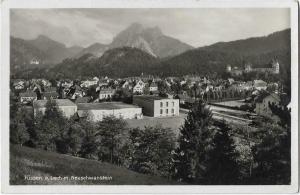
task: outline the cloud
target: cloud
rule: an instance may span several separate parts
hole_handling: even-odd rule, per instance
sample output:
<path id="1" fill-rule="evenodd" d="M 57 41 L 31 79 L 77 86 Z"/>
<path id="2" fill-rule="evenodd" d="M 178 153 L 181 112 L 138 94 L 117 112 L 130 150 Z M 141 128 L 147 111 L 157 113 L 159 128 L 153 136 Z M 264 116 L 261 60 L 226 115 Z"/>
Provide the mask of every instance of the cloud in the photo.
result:
<path id="1" fill-rule="evenodd" d="M 87 46 L 96 42 L 105 43 L 110 43 L 115 35 L 134 22 L 138 22 L 146 26 L 159 26 L 165 34 L 171 36 L 196 47 L 211 44 L 220 41 L 228 41 L 256 36 L 261 36 L 290 27 L 289 14 L 289 9 L 279 8 L 249 8 L 245 9 L 237 8 L 220 8 L 164 9 L 97 9 L 13 9 L 11 12 L 11 35 L 26 39 L 33 39 L 41 34 L 45 35 L 68 46 L 76 45 Z"/>

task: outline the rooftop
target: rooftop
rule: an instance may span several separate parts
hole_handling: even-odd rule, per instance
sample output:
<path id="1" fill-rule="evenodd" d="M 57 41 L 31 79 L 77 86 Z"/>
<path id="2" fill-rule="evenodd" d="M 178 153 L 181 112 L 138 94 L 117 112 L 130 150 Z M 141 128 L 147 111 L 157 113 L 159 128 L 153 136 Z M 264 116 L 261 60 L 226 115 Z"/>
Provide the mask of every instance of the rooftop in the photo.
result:
<path id="1" fill-rule="evenodd" d="M 19 96 L 22 97 L 36 97 L 37 96 L 35 92 L 31 91 L 25 91 L 27 92 L 20 93 Z"/>
<path id="2" fill-rule="evenodd" d="M 148 95 L 144 95 L 142 96 L 133 96 L 134 99 L 141 99 L 151 101 L 158 100 L 169 99 L 171 98 L 164 97 L 154 96 Z"/>
<path id="3" fill-rule="evenodd" d="M 104 102 L 102 103 L 79 103 L 77 104 L 78 108 L 78 110 L 112 110 L 116 109 L 133 108 L 139 108 L 139 107 L 134 105 L 122 103 L 123 102 Z"/>
<path id="4" fill-rule="evenodd" d="M 71 101 L 68 99 L 54 99 L 56 100 L 52 100 L 50 101 L 55 101 L 58 106 L 76 106 L 76 104 L 75 104 Z M 48 100 L 37 100 L 33 102 L 33 106 L 34 108 L 38 108 L 45 107 Z"/>

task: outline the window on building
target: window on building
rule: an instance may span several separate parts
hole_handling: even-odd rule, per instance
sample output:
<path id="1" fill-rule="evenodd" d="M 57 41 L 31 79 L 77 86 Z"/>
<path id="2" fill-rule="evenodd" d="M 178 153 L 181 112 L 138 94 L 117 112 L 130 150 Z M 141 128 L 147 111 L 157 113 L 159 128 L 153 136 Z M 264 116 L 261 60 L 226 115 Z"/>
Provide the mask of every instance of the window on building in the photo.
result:
<path id="1" fill-rule="evenodd" d="M 166 109 L 166 114 L 168 114 L 168 109 Z"/>
<path id="2" fill-rule="evenodd" d="M 174 107 L 174 102 L 172 102 L 172 106 Z"/>
<path id="3" fill-rule="evenodd" d="M 163 102 L 160 102 L 160 107 L 163 107 Z"/>
<path id="4" fill-rule="evenodd" d="M 163 114 L 163 109 L 160 109 L 160 114 Z"/>
<path id="5" fill-rule="evenodd" d="M 172 114 L 174 114 L 174 109 L 172 107 L 172 111 L 171 109 Z"/>
<path id="6" fill-rule="evenodd" d="M 168 107 L 169 102 L 166 102 L 166 106 Z"/>

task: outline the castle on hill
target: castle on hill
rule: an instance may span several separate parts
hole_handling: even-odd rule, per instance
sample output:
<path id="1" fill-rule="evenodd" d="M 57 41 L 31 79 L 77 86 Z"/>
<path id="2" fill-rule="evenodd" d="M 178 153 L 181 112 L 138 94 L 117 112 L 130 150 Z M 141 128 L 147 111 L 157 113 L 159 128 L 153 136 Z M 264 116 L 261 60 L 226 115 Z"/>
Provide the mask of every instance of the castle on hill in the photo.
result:
<path id="1" fill-rule="evenodd" d="M 244 68 L 244 69 L 236 67 L 236 66 L 232 68 L 232 66 L 231 65 L 227 65 L 226 68 L 226 72 L 228 72 L 234 75 L 241 75 L 244 71 L 245 73 L 254 72 L 268 72 L 274 74 L 279 74 L 280 68 L 280 66 L 278 60 L 274 59 L 270 63 L 264 66 L 260 67 L 255 67 L 250 63 L 245 63 Z"/>

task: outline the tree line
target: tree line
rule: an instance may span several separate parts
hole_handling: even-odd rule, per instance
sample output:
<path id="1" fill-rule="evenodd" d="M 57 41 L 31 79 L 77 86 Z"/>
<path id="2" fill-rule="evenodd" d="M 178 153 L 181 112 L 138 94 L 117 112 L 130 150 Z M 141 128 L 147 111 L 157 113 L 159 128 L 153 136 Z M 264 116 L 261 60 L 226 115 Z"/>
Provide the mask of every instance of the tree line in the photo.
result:
<path id="1" fill-rule="evenodd" d="M 190 184 L 222 185 L 233 184 L 290 184 L 290 125 L 281 121 L 277 124 L 271 121 L 257 121 L 257 131 L 250 132 L 230 125 L 223 121 L 213 121 L 211 110 L 204 102 L 197 102 L 190 110 L 180 131 L 178 139 L 172 130 L 158 126 L 141 128 L 129 128 L 125 120 L 112 117 L 107 117 L 98 122 L 94 122 L 74 116 L 69 119 L 65 118 L 58 108 L 54 101 L 48 101 L 44 115 L 38 112 L 35 116 L 23 107 L 11 102 L 10 143 L 19 144 L 50 151 L 111 163 L 140 173 L 160 176 Z M 239 136 L 243 142 L 236 141 Z M 278 116 L 283 115 L 277 109 Z"/>

